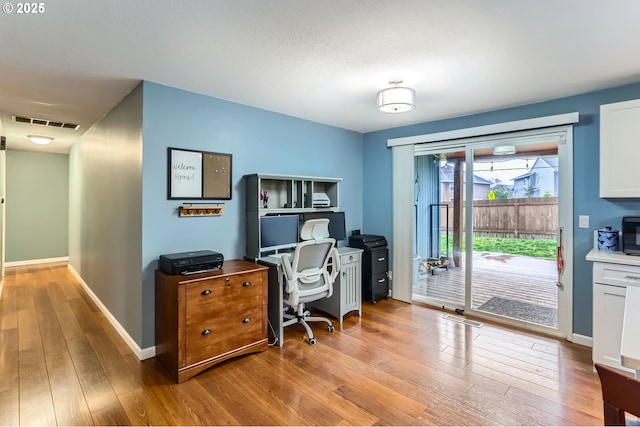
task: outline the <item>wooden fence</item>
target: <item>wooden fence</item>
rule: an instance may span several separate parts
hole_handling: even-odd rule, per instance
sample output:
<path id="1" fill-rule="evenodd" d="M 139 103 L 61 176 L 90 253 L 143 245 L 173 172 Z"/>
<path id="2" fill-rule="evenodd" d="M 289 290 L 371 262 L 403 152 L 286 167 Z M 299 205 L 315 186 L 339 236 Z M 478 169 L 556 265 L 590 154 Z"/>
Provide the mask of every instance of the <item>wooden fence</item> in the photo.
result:
<path id="1" fill-rule="evenodd" d="M 477 200 L 473 202 L 473 216 L 474 236 L 489 237 L 506 237 L 528 239 L 551 239 L 555 238 L 558 225 L 557 217 L 558 211 L 558 202 L 557 197 L 544 197 L 542 198 L 523 198 L 492 200 Z M 446 232 L 446 210 L 448 205 L 449 221 L 449 234 L 453 233 L 453 202 L 445 202 L 440 207 L 441 230 Z M 462 228 L 464 231 L 465 221 L 462 217 Z M 463 202 L 463 213 L 466 206 Z"/>

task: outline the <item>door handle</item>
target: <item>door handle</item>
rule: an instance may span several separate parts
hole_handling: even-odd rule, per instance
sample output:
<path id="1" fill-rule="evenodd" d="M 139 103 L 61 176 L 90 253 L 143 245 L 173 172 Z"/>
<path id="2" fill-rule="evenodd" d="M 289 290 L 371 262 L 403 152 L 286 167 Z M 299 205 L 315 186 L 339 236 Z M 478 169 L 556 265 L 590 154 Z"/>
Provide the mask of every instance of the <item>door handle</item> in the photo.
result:
<path id="1" fill-rule="evenodd" d="M 564 238 L 563 233 L 564 235 L 564 230 L 563 226 L 558 228 L 557 249 L 557 261 L 556 259 L 557 264 L 558 282 L 560 282 L 565 269 L 564 250 L 564 241 L 563 243 Z"/>

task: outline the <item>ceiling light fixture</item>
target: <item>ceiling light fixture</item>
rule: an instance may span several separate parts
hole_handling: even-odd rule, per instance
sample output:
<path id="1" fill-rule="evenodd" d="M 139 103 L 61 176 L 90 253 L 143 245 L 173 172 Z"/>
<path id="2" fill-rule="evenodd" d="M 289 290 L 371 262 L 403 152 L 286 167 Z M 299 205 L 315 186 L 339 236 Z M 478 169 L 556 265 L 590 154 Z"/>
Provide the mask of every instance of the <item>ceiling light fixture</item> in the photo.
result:
<path id="1" fill-rule="evenodd" d="M 391 113 L 401 113 L 411 111 L 415 109 L 415 90 L 411 88 L 398 86 L 403 83 L 403 80 L 393 80 L 388 83 L 394 87 L 384 89 L 378 92 L 377 97 L 377 107 L 380 112 Z"/>
<path id="2" fill-rule="evenodd" d="M 512 145 L 506 145 L 502 146 L 496 146 L 493 151 L 493 154 L 498 156 L 503 155 L 511 155 L 516 153 L 516 147 Z"/>
<path id="3" fill-rule="evenodd" d="M 28 135 L 28 137 L 33 143 L 41 145 L 46 145 L 52 142 L 54 138 L 49 137 L 45 136 L 33 135 Z"/>

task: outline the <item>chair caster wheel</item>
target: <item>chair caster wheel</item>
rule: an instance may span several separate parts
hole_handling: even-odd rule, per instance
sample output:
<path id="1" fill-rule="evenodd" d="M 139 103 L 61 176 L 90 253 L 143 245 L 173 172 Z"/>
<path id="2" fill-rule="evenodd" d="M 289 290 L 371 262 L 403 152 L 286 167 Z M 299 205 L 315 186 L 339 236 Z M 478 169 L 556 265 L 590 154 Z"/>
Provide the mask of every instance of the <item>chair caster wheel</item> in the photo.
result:
<path id="1" fill-rule="evenodd" d="M 376 300 L 372 300 L 372 304 L 376 304 L 378 302 Z"/>
<path id="2" fill-rule="evenodd" d="M 309 340 L 309 344 L 311 345 L 315 345 L 316 343 L 316 339 L 315 337 L 310 339 Z"/>
<path id="3" fill-rule="evenodd" d="M 328 330 L 329 332 L 333 332 L 334 330 L 334 326 L 332 325 L 328 325 Z"/>

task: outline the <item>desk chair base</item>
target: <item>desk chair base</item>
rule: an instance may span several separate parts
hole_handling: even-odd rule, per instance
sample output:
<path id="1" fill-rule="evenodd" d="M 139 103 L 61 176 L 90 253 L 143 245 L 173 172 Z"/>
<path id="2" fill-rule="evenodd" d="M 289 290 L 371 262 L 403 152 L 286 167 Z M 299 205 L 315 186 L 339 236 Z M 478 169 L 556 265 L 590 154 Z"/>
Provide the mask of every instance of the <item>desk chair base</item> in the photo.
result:
<path id="1" fill-rule="evenodd" d="M 328 318 L 324 317 L 310 316 L 310 312 L 304 308 L 304 304 L 298 304 L 298 310 L 296 314 L 289 314 L 285 313 L 283 318 L 288 319 L 283 322 L 283 327 L 284 327 L 299 323 L 304 327 L 307 333 L 309 340 L 309 345 L 314 345 L 317 341 L 314 335 L 312 330 L 307 322 L 324 322 L 328 324 L 328 332 L 334 332 L 334 327 L 332 323 Z"/>

